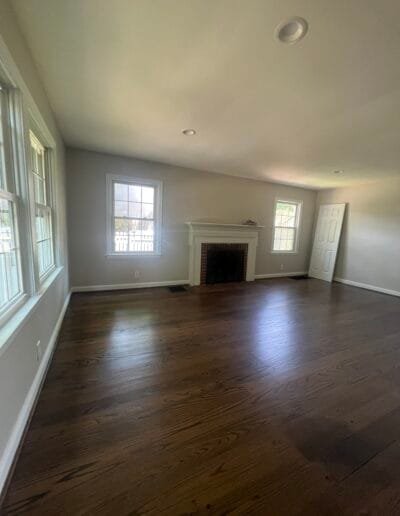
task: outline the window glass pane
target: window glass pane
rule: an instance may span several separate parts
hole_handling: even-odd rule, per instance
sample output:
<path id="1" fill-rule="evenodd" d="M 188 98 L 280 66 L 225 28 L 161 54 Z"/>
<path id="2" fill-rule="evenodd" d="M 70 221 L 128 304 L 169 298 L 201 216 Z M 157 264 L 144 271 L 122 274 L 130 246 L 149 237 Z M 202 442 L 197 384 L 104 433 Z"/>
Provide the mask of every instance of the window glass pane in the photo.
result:
<path id="1" fill-rule="evenodd" d="M 5 178 L 5 171 L 3 157 L 2 148 L 0 150 L 0 189 L 6 189 Z M 0 146 L 2 147 L 2 143 L 0 141 Z"/>
<path id="2" fill-rule="evenodd" d="M 34 180 L 34 190 L 35 200 L 36 202 L 44 205 L 46 204 L 45 195 L 45 183 L 43 179 L 38 176 L 39 175 L 33 174 Z"/>
<path id="3" fill-rule="evenodd" d="M 31 159 L 31 163 L 32 171 L 36 173 L 37 173 L 37 167 L 38 169 L 37 162 L 37 155 L 35 149 L 32 144 L 32 139 L 31 141 L 30 153 Z"/>
<path id="4" fill-rule="evenodd" d="M 51 237 L 51 230 L 50 219 L 49 214 L 47 209 L 38 207 L 36 210 L 36 237 L 38 242 Z"/>
<path id="5" fill-rule="evenodd" d="M 299 222 L 298 218 L 299 203 L 279 201 L 276 204 L 274 224 L 274 232 L 273 251 L 294 251 L 296 244 L 296 232 Z"/>
<path id="6" fill-rule="evenodd" d="M 38 174 L 40 178 L 44 179 L 45 177 L 44 155 L 44 148 L 37 152 L 38 166 Z"/>
<path id="7" fill-rule="evenodd" d="M 128 208 L 128 202 L 120 201 L 115 201 L 114 215 L 117 217 L 128 217 L 129 213 Z"/>
<path id="8" fill-rule="evenodd" d="M 30 135 L 31 145 L 31 161 L 32 171 L 44 180 L 45 174 L 45 166 L 44 162 L 45 148 L 31 131 Z"/>
<path id="9" fill-rule="evenodd" d="M 126 219 L 122 219 L 114 218 L 114 252 L 127 252 L 128 250 L 129 223 L 130 221 Z"/>
<path id="10" fill-rule="evenodd" d="M 138 252 L 142 251 L 142 222 L 139 220 L 130 220 L 129 245 L 129 252 Z"/>
<path id="11" fill-rule="evenodd" d="M 295 242 L 295 229 L 287 228 L 275 228 L 274 240 L 274 244 L 273 249 L 277 251 L 293 251 Z"/>
<path id="12" fill-rule="evenodd" d="M 0 90 L 0 189 L 2 189 L 6 190 L 5 164 L 4 157 L 4 148 L 3 129 L 2 125 L 3 115 L 2 107 L 3 101 L 3 94 Z"/>
<path id="13" fill-rule="evenodd" d="M 33 177 L 34 187 L 34 194 L 35 202 L 43 205 L 47 205 L 46 192 L 45 158 L 45 149 L 31 130 L 30 134 L 31 152 L 31 164 Z"/>
<path id="14" fill-rule="evenodd" d="M 51 239 L 45 239 L 42 241 L 38 242 L 38 251 L 39 273 L 41 276 L 48 271 L 52 264 L 52 260 Z"/>
<path id="15" fill-rule="evenodd" d="M 126 184 L 118 183 L 114 183 L 114 200 L 123 201 L 128 201 L 128 185 Z"/>
<path id="16" fill-rule="evenodd" d="M 37 241 L 40 241 L 44 239 L 44 229 L 43 218 L 41 215 L 40 211 L 36 210 L 35 222 L 36 230 L 36 237 Z"/>
<path id="17" fill-rule="evenodd" d="M 154 221 L 144 220 L 142 222 L 142 238 L 143 246 L 142 250 L 146 252 L 152 252 L 154 249 Z"/>
<path id="18" fill-rule="evenodd" d="M 154 252 L 154 221 L 131 220 L 114 218 L 114 251 L 119 252 Z"/>
<path id="19" fill-rule="evenodd" d="M 134 202 L 130 202 L 129 205 L 129 217 L 136 218 L 141 218 L 141 203 Z"/>
<path id="20" fill-rule="evenodd" d="M 296 223 L 296 219 L 297 205 L 289 203 L 278 202 L 276 205 L 275 222 L 275 226 L 295 227 Z"/>
<path id="21" fill-rule="evenodd" d="M 7 304 L 9 300 L 8 296 L 7 277 L 7 257 L 6 253 L 0 251 L 0 310 L 3 310 Z"/>
<path id="22" fill-rule="evenodd" d="M 36 235 L 37 253 L 39 277 L 43 276 L 54 264 L 54 260 L 52 242 L 51 217 L 50 209 L 37 206 L 36 211 L 35 224 L 36 222 Z"/>
<path id="23" fill-rule="evenodd" d="M 142 189 L 142 202 L 145 203 L 149 203 L 154 204 L 154 187 L 143 186 Z"/>
<path id="24" fill-rule="evenodd" d="M 150 186 L 142 186 L 138 184 L 134 184 L 114 183 L 114 216 L 113 227 L 114 231 L 113 244 L 113 252 L 154 252 L 155 248 L 154 221 L 154 210 L 155 188 Z"/>
<path id="25" fill-rule="evenodd" d="M 50 199 L 47 199 L 46 188 L 49 172 L 46 171 L 46 149 L 32 131 L 30 131 L 31 157 L 31 164 L 34 188 L 35 210 L 36 246 L 38 274 L 40 279 L 55 265 L 52 229 L 52 213 L 50 204 Z"/>
<path id="26" fill-rule="evenodd" d="M 132 202 L 141 202 L 142 200 L 142 187 L 137 185 L 129 185 L 129 201 Z"/>
<path id="27" fill-rule="evenodd" d="M 153 219 L 154 217 L 154 205 L 152 204 L 143 203 L 142 206 L 142 218 L 147 219 Z"/>
<path id="28" fill-rule="evenodd" d="M 129 252 L 154 252 L 154 226 L 152 221 L 146 221 L 132 220 L 130 228 L 129 247 Z"/>
<path id="29" fill-rule="evenodd" d="M 15 216 L 14 207 L 12 202 L 4 199 L 0 199 L 0 310 L 4 309 L 21 291 L 20 265 L 19 262 L 19 252 L 16 246 L 15 221 Z"/>
<path id="30" fill-rule="evenodd" d="M 0 235 L 1 249 L 2 252 L 8 252 L 15 247 L 14 237 L 13 233 L 12 222 L 11 203 L 4 199 L 0 199 L 0 225 L 1 231 Z"/>

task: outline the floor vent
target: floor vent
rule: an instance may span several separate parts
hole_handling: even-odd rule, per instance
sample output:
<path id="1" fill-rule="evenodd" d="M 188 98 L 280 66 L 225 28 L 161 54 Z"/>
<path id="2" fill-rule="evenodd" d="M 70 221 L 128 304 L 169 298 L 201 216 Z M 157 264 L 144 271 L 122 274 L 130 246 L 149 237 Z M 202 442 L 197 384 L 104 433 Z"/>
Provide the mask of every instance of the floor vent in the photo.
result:
<path id="1" fill-rule="evenodd" d="M 300 275 L 298 276 L 294 276 L 290 277 L 291 279 L 296 280 L 300 280 L 309 279 L 308 275 Z"/>
<path id="2" fill-rule="evenodd" d="M 179 285 L 175 285 L 177 286 L 172 286 L 168 287 L 170 292 L 174 292 L 172 293 L 179 292 L 183 292 L 187 291 L 187 288 L 185 286 Z"/>

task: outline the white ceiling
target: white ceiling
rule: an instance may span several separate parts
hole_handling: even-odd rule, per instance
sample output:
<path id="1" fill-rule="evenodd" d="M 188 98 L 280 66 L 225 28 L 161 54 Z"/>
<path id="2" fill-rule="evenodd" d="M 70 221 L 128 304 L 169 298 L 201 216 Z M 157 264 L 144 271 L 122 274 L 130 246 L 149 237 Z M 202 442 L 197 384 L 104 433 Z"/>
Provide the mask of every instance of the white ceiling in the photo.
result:
<path id="1" fill-rule="evenodd" d="M 228 174 L 320 188 L 371 181 L 400 175 L 400 1 L 393 0 L 13 0 L 13 5 L 36 62 L 64 138 L 68 145 L 137 157 Z M 274 29 L 283 19 L 295 15 L 303 17 L 309 22 L 309 34 L 296 45 L 285 45 L 274 40 Z M 185 128 L 196 128 L 197 136 L 187 137 L 180 132 Z M 335 176 L 334 169 L 344 169 L 344 174 Z"/>

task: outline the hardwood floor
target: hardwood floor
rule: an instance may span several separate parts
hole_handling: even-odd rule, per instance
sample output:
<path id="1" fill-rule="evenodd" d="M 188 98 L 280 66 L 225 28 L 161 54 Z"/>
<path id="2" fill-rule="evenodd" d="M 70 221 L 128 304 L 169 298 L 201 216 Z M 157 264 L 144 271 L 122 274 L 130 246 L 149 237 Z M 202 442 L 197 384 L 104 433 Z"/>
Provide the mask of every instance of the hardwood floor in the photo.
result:
<path id="1" fill-rule="evenodd" d="M 186 292 L 172 293 L 165 289 L 84 294 L 74 294 L 64 321 L 56 352 L 3 506 L 3 514 L 58 515 L 100 514 L 105 515 L 149 514 L 156 515 L 200 514 L 325 515 L 400 514 L 400 299 L 342 285 L 310 280 L 279 279 L 228 285 L 198 287 Z"/>

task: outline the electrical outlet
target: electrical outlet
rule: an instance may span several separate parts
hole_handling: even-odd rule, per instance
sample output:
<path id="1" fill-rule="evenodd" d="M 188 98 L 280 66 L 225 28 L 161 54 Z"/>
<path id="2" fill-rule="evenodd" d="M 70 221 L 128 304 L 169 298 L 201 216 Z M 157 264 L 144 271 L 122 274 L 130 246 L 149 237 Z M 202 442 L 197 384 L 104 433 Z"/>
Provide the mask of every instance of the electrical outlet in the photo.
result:
<path id="1" fill-rule="evenodd" d="M 39 339 L 36 344 L 36 356 L 37 362 L 40 362 L 42 355 L 41 342 Z"/>
<path id="2" fill-rule="evenodd" d="M 283 270 L 284 269 L 284 265 L 282 262 L 280 265 L 280 270 Z"/>
<path id="3" fill-rule="evenodd" d="M 141 278 L 140 277 L 141 274 L 139 270 L 135 270 L 134 273 L 134 275 L 135 279 Z"/>

